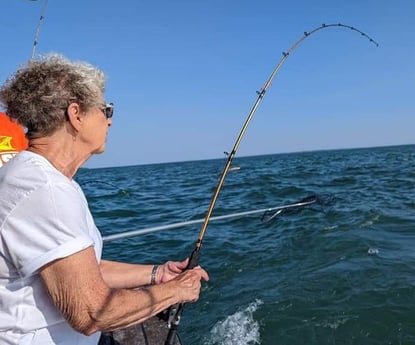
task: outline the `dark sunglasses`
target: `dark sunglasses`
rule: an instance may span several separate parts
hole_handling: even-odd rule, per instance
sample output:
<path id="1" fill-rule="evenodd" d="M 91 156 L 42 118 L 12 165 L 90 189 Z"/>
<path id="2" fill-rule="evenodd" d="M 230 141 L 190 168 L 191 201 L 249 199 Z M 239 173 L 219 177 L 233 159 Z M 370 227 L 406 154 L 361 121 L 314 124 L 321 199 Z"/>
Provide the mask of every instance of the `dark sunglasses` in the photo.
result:
<path id="1" fill-rule="evenodd" d="M 101 109 L 101 110 L 107 119 L 112 118 L 114 110 L 114 106 L 113 103 L 106 103 Z"/>

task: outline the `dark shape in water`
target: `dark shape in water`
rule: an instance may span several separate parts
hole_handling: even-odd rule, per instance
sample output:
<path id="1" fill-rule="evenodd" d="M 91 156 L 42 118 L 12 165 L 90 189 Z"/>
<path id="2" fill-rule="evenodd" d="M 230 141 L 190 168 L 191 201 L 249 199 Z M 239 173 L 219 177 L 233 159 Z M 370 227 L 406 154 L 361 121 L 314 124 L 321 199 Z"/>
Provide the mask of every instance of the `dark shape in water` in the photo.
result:
<path id="1" fill-rule="evenodd" d="M 265 211 L 261 219 L 261 223 L 266 223 L 270 221 L 276 217 L 276 216 L 285 214 L 288 215 L 296 214 L 306 208 L 312 205 L 317 205 L 321 208 L 311 208 L 312 210 L 317 211 L 324 211 L 324 206 L 330 206 L 334 201 L 334 197 L 330 195 L 326 194 L 320 195 L 314 194 L 304 198 L 300 200 L 295 204 L 289 207 L 279 209 L 275 211 L 269 216 L 269 211 Z"/>

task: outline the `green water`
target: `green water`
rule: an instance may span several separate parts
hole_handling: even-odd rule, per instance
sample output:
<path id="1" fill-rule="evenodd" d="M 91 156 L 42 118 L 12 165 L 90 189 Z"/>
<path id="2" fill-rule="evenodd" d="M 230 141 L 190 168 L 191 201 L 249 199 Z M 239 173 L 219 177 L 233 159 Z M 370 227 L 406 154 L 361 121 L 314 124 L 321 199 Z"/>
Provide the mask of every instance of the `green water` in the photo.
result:
<path id="1" fill-rule="evenodd" d="M 415 344 L 415 145 L 389 147 L 311 152 L 236 158 L 234 164 L 240 166 L 240 170 L 230 172 L 219 197 L 213 216 L 271 207 L 290 203 L 312 194 L 332 195 L 333 205 L 307 208 L 295 214 L 278 216 L 264 225 L 259 214 L 209 223 L 199 261 L 208 270 L 211 280 L 204 286 L 200 301 L 186 305 L 179 332 L 185 345 L 198 344 L 260 344 L 264 345 L 333 344 Z M 104 235 L 203 218 L 225 161 L 213 160 L 99 169 L 81 170 L 76 178 L 84 188 L 97 224 Z M 103 257 L 131 262 L 161 262 L 171 259 L 181 259 L 191 254 L 201 225 L 194 225 L 105 243 Z"/>

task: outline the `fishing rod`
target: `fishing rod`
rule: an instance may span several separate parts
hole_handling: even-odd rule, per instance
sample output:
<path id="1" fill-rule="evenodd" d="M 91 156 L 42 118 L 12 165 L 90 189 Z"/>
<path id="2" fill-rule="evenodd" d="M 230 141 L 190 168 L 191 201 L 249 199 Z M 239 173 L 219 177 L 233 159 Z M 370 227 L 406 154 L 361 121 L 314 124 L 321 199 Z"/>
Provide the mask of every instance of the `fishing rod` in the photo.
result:
<path id="1" fill-rule="evenodd" d="M 316 195 L 313 194 L 296 202 L 290 204 L 268 208 L 259 209 L 235 213 L 219 216 L 211 217 L 209 221 L 213 221 L 237 218 L 263 213 L 261 220 L 262 223 L 266 223 L 272 220 L 278 215 L 291 211 L 293 213 L 307 207 L 315 204 L 322 205 L 329 205 L 333 199 L 332 197 Z M 127 238 L 165 230 L 188 226 L 194 224 L 201 223 L 205 220 L 204 219 L 198 219 L 164 225 L 147 228 L 109 235 L 102 238 L 104 242 Z M 271 216 L 268 215 L 272 212 Z"/>
<path id="2" fill-rule="evenodd" d="M 333 27 L 347 28 L 360 34 L 378 47 L 380 45 L 364 32 L 351 26 L 338 23 L 336 24 L 324 24 L 308 32 L 304 32 L 304 35 L 291 46 L 283 55 L 262 88 L 257 92 L 258 96 L 251 109 L 229 155 L 212 197 L 194 249 L 190 257 L 187 269 L 191 269 L 195 267 L 199 264 L 200 252 L 202 245 L 204 236 L 219 194 L 234 157 L 242 139 L 252 118 L 256 111 L 265 94 L 271 85 L 273 80 L 284 63 L 293 51 L 306 39 L 315 33 L 321 30 Z M 178 327 L 180 322 L 184 304 L 182 303 L 171 306 L 168 311 L 168 321 L 169 331 L 164 345 L 173 345 L 174 343 Z"/>
<path id="3" fill-rule="evenodd" d="M 35 32 L 33 44 L 32 48 L 31 59 L 32 60 L 34 59 L 35 55 L 36 48 L 38 43 L 38 39 L 40 32 L 41 26 L 44 19 L 44 17 L 48 3 L 48 0 L 44 0 L 44 3 L 42 7 L 40 16 L 38 22 Z M 29 0 L 32 1 L 38 1 L 36 0 Z"/>

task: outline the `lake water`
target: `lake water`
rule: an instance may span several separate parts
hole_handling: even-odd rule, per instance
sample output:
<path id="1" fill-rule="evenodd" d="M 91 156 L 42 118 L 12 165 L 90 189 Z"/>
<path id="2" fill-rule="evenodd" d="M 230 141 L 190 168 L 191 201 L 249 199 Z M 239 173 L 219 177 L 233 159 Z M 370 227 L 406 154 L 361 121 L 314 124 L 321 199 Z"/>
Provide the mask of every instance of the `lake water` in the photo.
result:
<path id="1" fill-rule="evenodd" d="M 213 213 L 217 216 L 290 204 L 310 195 L 322 196 L 331 202 L 323 205 L 313 205 L 293 214 L 281 213 L 267 223 L 261 221 L 262 213 L 210 222 L 202 245 L 200 263 L 209 272 L 210 281 L 204 284 L 198 303 L 186 304 L 179 330 L 184 344 L 224 345 L 369 344 L 415 344 L 415 145 L 295 153 L 235 158 L 233 163 L 241 169 L 229 172 Z M 204 218 L 213 192 L 225 163 L 224 159 L 96 169 L 81 169 L 75 177 L 83 188 L 98 226 L 104 236 L 112 234 Z M 190 255 L 199 235 L 200 223 L 143 235 L 104 242 L 104 258 L 132 262 L 148 263 L 180 260 Z"/>

